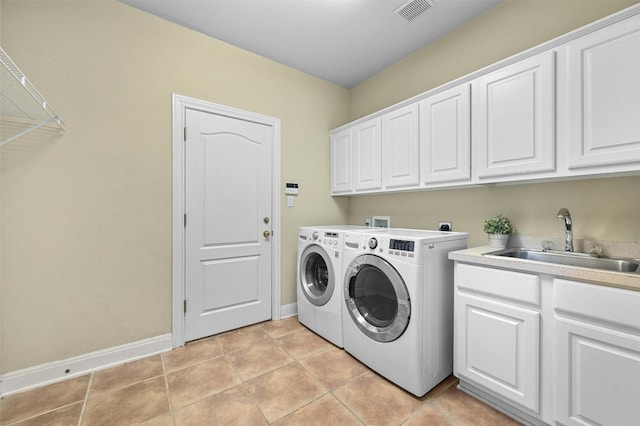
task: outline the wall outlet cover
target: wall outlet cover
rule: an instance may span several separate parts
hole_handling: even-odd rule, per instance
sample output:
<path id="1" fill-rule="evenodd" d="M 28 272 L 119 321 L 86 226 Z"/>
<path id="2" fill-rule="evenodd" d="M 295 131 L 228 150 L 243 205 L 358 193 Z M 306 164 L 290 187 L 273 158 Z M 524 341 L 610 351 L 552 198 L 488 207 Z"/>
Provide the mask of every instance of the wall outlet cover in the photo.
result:
<path id="1" fill-rule="evenodd" d="M 445 221 L 442 221 L 438 222 L 438 230 L 448 232 L 453 230 L 452 227 L 452 222 Z"/>

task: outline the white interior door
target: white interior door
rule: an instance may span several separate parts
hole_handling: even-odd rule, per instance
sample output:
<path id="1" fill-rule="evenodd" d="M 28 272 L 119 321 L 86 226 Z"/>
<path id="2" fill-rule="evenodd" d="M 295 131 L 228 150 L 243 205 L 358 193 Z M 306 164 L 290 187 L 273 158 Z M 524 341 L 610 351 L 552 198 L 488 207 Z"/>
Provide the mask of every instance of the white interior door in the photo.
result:
<path id="1" fill-rule="evenodd" d="M 273 130 L 270 125 L 242 118 L 191 109 L 186 109 L 185 164 L 185 247 L 185 340 L 189 341 L 258 322 L 271 319 L 272 261 L 272 156 Z"/>

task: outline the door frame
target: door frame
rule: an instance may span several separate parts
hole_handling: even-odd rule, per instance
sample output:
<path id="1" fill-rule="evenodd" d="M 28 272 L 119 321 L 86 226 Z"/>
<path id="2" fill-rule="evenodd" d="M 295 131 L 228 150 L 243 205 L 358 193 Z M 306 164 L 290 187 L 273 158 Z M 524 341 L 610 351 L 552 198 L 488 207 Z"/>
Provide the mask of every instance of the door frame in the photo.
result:
<path id="1" fill-rule="evenodd" d="M 272 239 L 271 284 L 272 288 L 271 313 L 272 320 L 280 319 L 281 311 L 281 235 L 280 220 L 281 216 L 280 195 L 280 185 L 281 167 L 280 158 L 281 128 L 280 119 L 273 117 L 172 93 L 172 100 L 172 346 L 176 348 L 185 344 L 185 327 L 184 306 L 186 294 L 185 289 L 185 229 L 184 225 L 185 203 L 185 153 L 184 130 L 186 123 L 186 109 L 192 109 L 264 124 L 272 127 L 272 230 Z"/>

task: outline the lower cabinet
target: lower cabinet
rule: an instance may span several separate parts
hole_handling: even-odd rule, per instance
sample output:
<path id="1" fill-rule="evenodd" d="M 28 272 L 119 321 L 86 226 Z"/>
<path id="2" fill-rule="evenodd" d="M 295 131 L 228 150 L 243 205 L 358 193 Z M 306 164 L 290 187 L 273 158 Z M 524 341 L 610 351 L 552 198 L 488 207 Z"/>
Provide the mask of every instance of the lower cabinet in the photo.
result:
<path id="1" fill-rule="evenodd" d="M 458 310 L 456 316 L 457 323 L 465 332 L 458 334 L 456 340 L 456 370 L 459 375 L 487 388 L 511 401 L 536 412 L 538 411 L 539 371 L 538 355 L 539 351 L 539 313 L 534 311 L 485 298 L 462 294 L 458 294 Z"/>
<path id="2" fill-rule="evenodd" d="M 455 301 L 454 372 L 459 378 L 468 380 L 519 406 L 533 414 L 538 413 L 540 381 L 539 367 L 540 341 L 540 316 L 539 305 L 540 283 L 537 275 L 457 263 L 455 279 Z"/>
<path id="3" fill-rule="evenodd" d="M 565 425 L 602 425 L 615 426 L 640 425 L 640 316 L 640 292 L 601 287 L 567 280 L 554 280 L 554 309 L 556 313 L 557 354 L 556 361 L 556 422 Z"/>
<path id="4" fill-rule="evenodd" d="M 621 426 L 640 425 L 640 291 L 626 290 L 598 284 L 573 281 L 556 277 L 456 262 L 455 268 L 454 373 L 460 380 L 460 388 L 526 424 L 579 426 L 592 425 Z"/>

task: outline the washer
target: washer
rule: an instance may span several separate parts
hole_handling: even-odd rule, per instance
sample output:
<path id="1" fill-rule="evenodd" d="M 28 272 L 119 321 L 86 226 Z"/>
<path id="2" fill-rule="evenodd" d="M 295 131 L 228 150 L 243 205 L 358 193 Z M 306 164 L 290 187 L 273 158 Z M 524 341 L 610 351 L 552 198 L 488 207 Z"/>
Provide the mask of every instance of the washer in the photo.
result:
<path id="1" fill-rule="evenodd" d="M 368 232 L 345 232 L 344 240 L 343 331 L 344 349 L 379 374 L 417 396 L 421 396 L 453 372 L 453 262 L 448 260 L 448 252 L 467 248 L 468 233 L 399 229 L 372 229 Z"/>
<path id="2" fill-rule="evenodd" d="M 345 231 L 357 232 L 371 229 L 363 226 L 356 226 L 342 225 L 340 226 L 315 226 L 301 227 L 299 231 L 297 273 L 297 290 L 298 318 L 300 322 L 312 331 L 339 347 L 343 348 L 342 323 L 342 298 L 343 255 L 344 245 L 343 240 Z"/>

